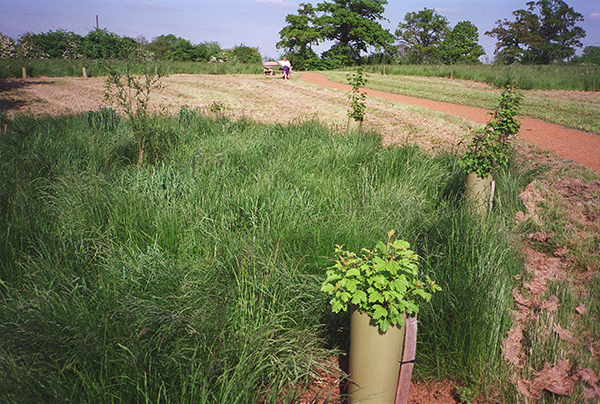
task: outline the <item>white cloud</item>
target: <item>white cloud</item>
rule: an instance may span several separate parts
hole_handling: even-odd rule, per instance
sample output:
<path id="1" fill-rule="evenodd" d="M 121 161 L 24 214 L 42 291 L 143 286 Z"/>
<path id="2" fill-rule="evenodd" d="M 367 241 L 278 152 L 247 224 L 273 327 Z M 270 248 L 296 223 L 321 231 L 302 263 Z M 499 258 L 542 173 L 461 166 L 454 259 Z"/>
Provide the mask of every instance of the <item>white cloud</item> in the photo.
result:
<path id="1" fill-rule="evenodd" d="M 600 13 L 592 13 L 590 16 L 591 19 L 600 19 Z"/>
<path id="2" fill-rule="evenodd" d="M 256 0 L 257 3 L 262 4 L 263 4 L 275 7 L 288 8 L 293 8 L 297 7 L 297 4 L 284 1 L 285 0 Z"/>

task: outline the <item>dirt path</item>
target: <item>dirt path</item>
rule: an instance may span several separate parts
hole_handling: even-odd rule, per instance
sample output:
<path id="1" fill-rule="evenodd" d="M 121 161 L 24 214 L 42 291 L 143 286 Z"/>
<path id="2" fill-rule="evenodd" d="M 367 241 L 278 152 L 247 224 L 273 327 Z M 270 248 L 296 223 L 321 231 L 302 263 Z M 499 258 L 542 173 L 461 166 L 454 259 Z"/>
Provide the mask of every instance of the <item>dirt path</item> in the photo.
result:
<path id="1" fill-rule="evenodd" d="M 576 130 L 530 118 L 524 117 L 520 119 L 522 123 L 520 134 L 521 139 L 542 149 L 549 150 L 563 157 L 571 159 L 576 162 L 591 169 L 600 174 L 600 136 L 582 131 Z M 385 99 L 389 101 L 418 106 L 458 116 L 474 122 L 484 124 L 489 121 L 489 111 L 485 109 L 429 100 L 390 93 L 369 89 L 365 89 L 366 96 Z M 299 79 L 309 83 L 325 87 L 337 89 L 344 91 L 348 91 L 352 88 L 348 85 L 331 81 L 322 73 L 302 72 Z"/>

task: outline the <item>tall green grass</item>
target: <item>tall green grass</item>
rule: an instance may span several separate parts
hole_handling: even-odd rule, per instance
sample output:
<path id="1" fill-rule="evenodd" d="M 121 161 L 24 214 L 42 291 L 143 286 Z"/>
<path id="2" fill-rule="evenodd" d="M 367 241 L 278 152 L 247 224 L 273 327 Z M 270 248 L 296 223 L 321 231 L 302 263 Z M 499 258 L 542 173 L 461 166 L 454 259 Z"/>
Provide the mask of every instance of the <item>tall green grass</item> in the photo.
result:
<path id="1" fill-rule="evenodd" d="M 340 135 L 311 122 L 295 125 L 262 125 L 247 121 L 214 120 L 184 109 L 178 116 L 157 116 L 155 124 L 170 140 L 140 172 L 135 169 L 135 149 L 127 125 L 106 111 L 56 119 L 21 116 L 9 121 L 7 134 L 0 137 L 1 188 L 0 199 L 0 373 L 2 402 L 123 402 L 224 403 L 293 402 L 330 356 L 346 348 L 349 318 L 332 315 L 319 288 L 336 243 L 355 250 L 372 246 L 391 229 L 412 243 L 422 258 L 422 269 L 445 288 L 420 313 L 417 377 L 450 377 L 463 380 L 485 380 L 483 388 L 502 388 L 506 382 L 498 347 L 507 328 L 513 276 L 521 271 L 517 252 L 510 239 L 510 224 L 522 175 L 518 169 L 498 176 L 499 187 L 506 189 L 493 214 L 485 221 L 471 215 L 462 200 L 463 177 L 454 155 L 430 156 L 415 146 L 383 148 L 378 134 Z"/>
<path id="2" fill-rule="evenodd" d="M 63 59 L 0 59 L 0 78 L 22 78 L 22 68 L 25 67 L 29 77 L 83 77 L 82 67 L 86 67 L 88 76 L 106 76 L 108 73 L 105 67 L 106 61 L 82 59 L 67 60 Z M 155 66 L 168 74 L 257 74 L 262 73 L 262 66 L 258 64 L 251 64 L 223 62 L 188 62 L 166 61 L 151 61 L 143 65 L 147 68 Z M 110 61 L 117 66 L 124 65 L 125 61 Z M 137 73 L 135 66 L 131 73 Z"/>
<path id="3" fill-rule="evenodd" d="M 600 65 L 568 65 L 564 64 L 548 65 L 513 65 L 509 66 L 487 65 L 474 65 L 379 65 L 365 66 L 365 70 L 372 73 L 384 73 L 390 75 L 407 75 L 450 78 L 470 80 L 487 83 L 499 88 L 509 86 L 519 89 L 557 90 L 600 91 Z"/>

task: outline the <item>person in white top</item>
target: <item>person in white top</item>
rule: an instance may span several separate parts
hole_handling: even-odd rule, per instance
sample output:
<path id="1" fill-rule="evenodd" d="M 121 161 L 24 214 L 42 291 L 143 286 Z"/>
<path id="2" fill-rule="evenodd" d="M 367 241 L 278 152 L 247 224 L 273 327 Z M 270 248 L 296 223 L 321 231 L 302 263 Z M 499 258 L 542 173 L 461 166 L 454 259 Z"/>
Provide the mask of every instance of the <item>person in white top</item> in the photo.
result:
<path id="1" fill-rule="evenodd" d="M 290 62 L 288 61 L 286 57 L 283 57 L 283 60 L 279 62 L 282 67 L 283 73 L 283 78 L 287 80 L 289 77 L 290 71 L 292 67 Z"/>

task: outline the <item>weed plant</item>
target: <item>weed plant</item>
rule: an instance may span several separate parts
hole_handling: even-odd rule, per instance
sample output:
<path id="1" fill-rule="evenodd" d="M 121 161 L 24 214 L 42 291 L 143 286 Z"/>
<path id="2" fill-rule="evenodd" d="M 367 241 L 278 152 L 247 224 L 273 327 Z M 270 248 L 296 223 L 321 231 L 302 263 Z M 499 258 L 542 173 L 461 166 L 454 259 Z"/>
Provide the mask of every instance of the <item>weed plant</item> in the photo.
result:
<path id="1" fill-rule="evenodd" d="M 185 110 L 174 116 L 156 116 L 155 127 L 165 133 L 170 142 L 156 145 L 155 157 L 137 171 L 137 146 L 128 126 L 107 110 L 70 117 L 50 119 L 19 116 L 8 122 L 7 134 L 0 137 L 0 234 L 0 401 L 10 403 L 33 402 L 80 402 L 265 403 L 296 402 L 304 387 L 347 342 L 349 318 L 331 315 L 326 296 L 319 289 L 337 243 L 354 250 L 373 245 L 392 228 L 423 257 L 421 271 L 437 281 L 443 288 L 420 313 L 417 377 L 449 377 L 483 382 L 488 389 L 502 387 L 505 380 L 499 346 L 508 326 L 513 278 L 521 269 L 508 227 L 517 205 L 512 190 L 486 222 L 471 216 L 462 202 L 463 175 L 454 155 L 430 156 L 415 146 L 383 148 L 378 134 L 362 133 L 347 136 L 332 132 L 314 122 L 292 125 L 262 125 L 246 120 L 228 121 Z M 498 175 L 499 187 L 517 188 L 519 172 L 507 171 Z"/>

